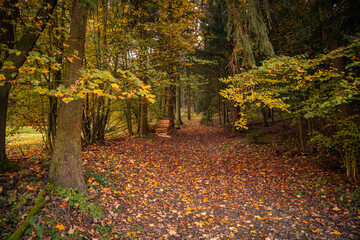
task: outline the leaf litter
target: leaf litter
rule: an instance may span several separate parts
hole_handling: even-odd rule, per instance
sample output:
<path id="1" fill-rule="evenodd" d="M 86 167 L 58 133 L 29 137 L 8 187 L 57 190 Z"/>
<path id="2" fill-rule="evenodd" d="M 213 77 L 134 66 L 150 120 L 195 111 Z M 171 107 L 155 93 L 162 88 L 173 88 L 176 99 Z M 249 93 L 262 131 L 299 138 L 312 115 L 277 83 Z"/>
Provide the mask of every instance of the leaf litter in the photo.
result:
<path id="1" fill-rule="evenodd" d="M 339 200 L 350 184 L 342 180 L 342 176 L 319 168 L 304 156 L 291 157 L 277 154 L 270 147 L 250 145 L 241 134 L 229 139 L 220 126 L 200 126 L 194 121 L 187 121 L 187 126 L 175 132 L 171 139 L 156 137 L 145 139 L 126 137 L 107 141 L 104 146 L 94 145 L 86 147 L 83 152 L 85 175 L 88 186 L 89 202 L 101 207 L 102 216 L 88 215 L 83 212 L 67 198 L 55 197 L 45 205 L 42 213 L 36 217 L 45 229 L 50 227 L 52 219 L 56 219 L 53 228 L 63 237 L 76 234 L 87 239 L 324 239 L 357 239 L 360 235 L 360 223 L 359 210 L 350 202 L 344 204 Z M 32 191 L 40 187 L 36 180 L 27 183 L 27 190 L 19 184 L 6 191 Z M 42 173 L 47 165 L 35 160 L 32 174 Z M 17 181 L 24 182 L 23 176 L 19 176 Z M 45 232 L 44 238 L 51 236 Z M 33 229 L 32 237 L 37 235 Z M 42 178 L 40 174 L 38 180 Z"/>

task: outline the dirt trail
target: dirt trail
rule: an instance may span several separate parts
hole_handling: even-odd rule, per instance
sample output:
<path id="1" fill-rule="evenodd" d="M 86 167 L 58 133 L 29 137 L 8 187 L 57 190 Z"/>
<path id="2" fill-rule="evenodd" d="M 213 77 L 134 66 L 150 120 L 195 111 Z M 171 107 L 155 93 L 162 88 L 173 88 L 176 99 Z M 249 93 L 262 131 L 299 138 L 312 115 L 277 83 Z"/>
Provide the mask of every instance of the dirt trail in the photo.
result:
<path id="1" fill-rule="evenodd" d="M 309 165 L 304 157 L 290 158 L 275 155 L 272 149 L 248 145 L 242 137 L 228 138 L 221 127 L 214 126 L 210 127 L 198 125 L 195 121 L 186 122 L 187 126 L 176 132 L 171 139 L 165 138 L 143 139 L 127 138 L 117 141 L 112 141 L 100 149 L 88 149 L 85 155 L 88 160 L 86 166 L 100 165 L 112 173 L 108 176 L 114 183 L 104 198 L 108 198 L 108 203 L 102 206 L 108 217 L 122 237 L 137 239 L 308 239 L 360 239 L 360 223 L 359 216 L 348 217 L 349 213 L 335 198 L 337 188 L 329 183 L 335 179 L 331 174 Z M 92 154 L 104 156 L 104 162 L 91 161 Z"/>

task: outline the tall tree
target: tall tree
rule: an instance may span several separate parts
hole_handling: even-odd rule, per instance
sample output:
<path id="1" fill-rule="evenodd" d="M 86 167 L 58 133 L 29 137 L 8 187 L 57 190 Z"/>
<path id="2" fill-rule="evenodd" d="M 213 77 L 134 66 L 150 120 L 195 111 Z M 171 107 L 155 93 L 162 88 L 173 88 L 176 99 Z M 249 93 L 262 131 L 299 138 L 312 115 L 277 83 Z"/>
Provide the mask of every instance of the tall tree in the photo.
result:
<path id="1" fill-rule="evenodd" d="M 41 33 L 44 29 L 57 3 L 57 0 L 46 0 L 40 7 L 35 16 L 35 20 L 30 26 L 26 28 L 20 39 L 16 42 L 14 30 L 16 26 L 17 16 L 19 12 L 17 1 L 10 1 L 6 0 L 0 8 L 0 26 L 1 28 L 0 35 L 1 44 L 7 47 L 1 49 L 1 55 L 6 57 L 1 59 L 0 68 L 1 66 L 0 79 L 0 139 L 0 170 L 8 170 L 9 162 L 6 155 L 5 143 L 6 133 L 6 120 L 8 105 L 8 98 L 11 87 L 11 82 L 15 80 L 17 76 L 19 68 L 23 65 L 29 52 L 33 49 Z M 16 49 L 16 52 L 5 52 L 12 49 Z M 10 66 L 4 66 L 6 64 Z"/>
<path id="2" fill-rule="evenodd" d="M 268 37 L 268 32 L 267 19 L 269 19 L 269 5 L 267 0 L 251 0 L 247 1 L 231 0 L 227 2 L 227 13 L 228 19 L 227 28 L 228 38 L 233 40 L 233 49 L 229 65 L 232 75 L 240 72 L 240 66 L 248 69 L 254 67 L 260 59 L 256 59 L 256 55 L 262 55 L 266 57 L 274 55 L 273 47 Z"/>
<path id="3" fill-rule="evenodd" d="M 57 131 L 49 174 L 49 181 L 55 185 L 73 188 L 77 188 L 81 192 L 85 193 L 86 191 L 82 167 L 81 148 L 81 125 L 83 101 L 79 99 L 68 103 L 60 102 Z M 83 65 L 83 61 L 85 53 L 85 43 L 88 6 L 81 0 L 74 0 L 71 21 L 70 30 L 69 45 L 67 55 L 68 59 L 65 65 L 63 85 L 69 86 L 79 80 L 80 74 L 79 70 Z M 71 60 L 68 58 L 74 58 Z"/>

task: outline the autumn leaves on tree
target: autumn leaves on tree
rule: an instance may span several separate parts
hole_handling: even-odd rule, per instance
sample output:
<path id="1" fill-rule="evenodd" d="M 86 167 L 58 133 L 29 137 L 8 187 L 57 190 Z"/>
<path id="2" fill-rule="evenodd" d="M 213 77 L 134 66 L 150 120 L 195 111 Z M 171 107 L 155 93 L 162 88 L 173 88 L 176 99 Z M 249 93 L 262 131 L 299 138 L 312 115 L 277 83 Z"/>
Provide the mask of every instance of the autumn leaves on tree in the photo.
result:
<path id="1" fill-rule="evenodd" d="M 348 177 L 358 178 L 359 137 L 358 82 L 358 65 L 359 42 L 357 21 L 360 17 L 354 11 L 358 6 L 357 1 L 286 1 L 278 2 L 262 0 L 198 1 L 177 0 L 173 1 L 111 1 L 107 0 L 75 1 L 20 1 L 3 1 L 0 6 L 1 15 L 0 132 L 0 158 L 2 170 L 7 170 L 10 165 L 6 155 L 6 132 L 30 125 L 45 133 L 47 149 L 53 155 L 48 179 L 56 184 L 76 188 L 85 193 L 81 160 L 81 146 L 105 141 L 106 134 L 116 131 L 147 137 L 158 119 L 166 117 L 177 125 L 182 125 L 182 111 L 187 110 L 187 118 L 190 119 L 192 110 L 202 114 L 202 123 L 210 125 L 216 115 L 220 123 L 233 130 L 246 129 L 253 115 L 262 115 L 265 125 L 285 117 L 294 121 L 300 149 L 304 152 L 314 146 L 336 151 L 347 171 Z M 39 113 L 37 117 L 27 118 L 19 116 L 14 121 L 14 113 L 22 107 L 15 101 L 30 92 L 35 96 L 29 100 Z M 12 104 L 8 115 L 9 100 Z"/>
<path id="2" fill-rule="evenodd" d="M 153 94 L 156 90 L 163 95 L 156 111 L 163 113 L 174 121 L 175 103 L 175 85 L 180 85 L 180 76 L 182 72 L 180 55 L 184 57 L 192 51 L 196 36 L 192 30 L 196 28 L 196 19 L 199 15 L 195 8 L 196 4 L 185 1 L 148 1 L 112 2 L 106 1 L 51 1 L 47 4 L 5 1 L 1 8 L 4 13 L 1 22 L 3 28 L 1 40 L 7 47 L 2 49 L 1 119 L 1 152 L 2 170 L 6 170 L 10 164 L 6 157 L 5 140 L 6 121 L 6 112 L 10 87 L 14 85 L 25 93 L 25 86 L 31 84 L 39 96 L 39 101 L 48 106 L 50 110 L 41 110 L 49 117 L 37 123 L 42 131 L 46 131 L 47 147 L 52 153 L 52 160 L 49 175 L 49 179 L 53 184 L 76 188 L 85 193 L 81 160 L 81 143 L 87 144 L 103 140 L 110 121 L 110 116 L 114 111 L 114 103 L 119 104 L 120 111 L 126 114 L 128 133 L 133 133 L 133 123 L 137 123 L 137 134 L 141 137 L 148 137 L 148 122 L 155 119 L 148 116 L 148 106 L 158 97 Z M 28 29 L 21 26 L 20 21 L 26 16 L 33 20 L 27 23 Z M 24 36 L 20 40 L 14 39 L 15 30 L 24 32 Z M 25 9 L 39 9 L 36 14 Z M 25 40 L 29 43 L 24 50 L 22 44 Z M 179 100 L 177 102 L 178 119 L 180 114 Z M 40 34 L 48 25 L 47 34 Z"/>

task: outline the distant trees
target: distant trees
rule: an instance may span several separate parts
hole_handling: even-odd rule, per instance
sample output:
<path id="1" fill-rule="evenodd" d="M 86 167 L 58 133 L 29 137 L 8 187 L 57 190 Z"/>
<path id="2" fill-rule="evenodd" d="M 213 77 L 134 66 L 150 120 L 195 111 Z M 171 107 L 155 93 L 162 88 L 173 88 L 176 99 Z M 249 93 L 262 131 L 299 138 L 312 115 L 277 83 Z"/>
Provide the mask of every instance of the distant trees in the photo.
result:
<path id="1" fill-rule="evenodd" d="M 284 55 L 290 55 L 303 54 L 295 56 L 278 56 L 262 62 L 260 66 L 249 69 L 244 69 L 236 75 L 228 77 L 223 82 L 227 84 L 227 88 L 221 91 L 221 95 L 227 99 L 235 102 L 240 108 L 239 119 L 235 125 L 239 128 L 246 128 L 249 109 L 254 108 L 278 109 L 289 114 L 295 119 L 300 148 L 305 152 L 307 144 L 306 139 L 338 152 L 348 176 L 357 179 L 359 175 L 358 169 L 360 152 L 358 147 L 359 141 L 359 119 L 358 97 L 360 92 L 358 87 L 359 71 L 358 57 L 359 53 L 359 44 L 358 27 L 352 23 L 359 19 L 359 14 L 350 10 L 358 7 L 358 3 L 351 1 L 330 1 L 326 2 L 318 1 L 284 1 L 280 3 L 272 3 L 271 11 L 273 15 L 272 22 L 273 29 L 270 35 L 276 51 Z"/>
<path id="2" fill-rule="evenodd" d="M 1 20 L 2 66 L 0 91 L 1 95 L 1 121 L 6 122 L 6 110 L 10 87 L 14 83 L 27 85 L 27 87 L 17 87 L 11 96 L 13 100 L 31 90 L 42 104 L 41 115 L 39 110 L 23 114 L 38 114 L 32 121 L 39 130 L 46 131 L 47 148 L 52 155 L 52 160 L 48 179 L 57 185 L 77 188 L 81 191 L 85 191 L 82 174 L 81 157 L 81 145 L 104 141 L 106 132 L 112 120 L 125 116 L 129 133 L 132 134 L 133 125 L 138 125 L 137 133 L 143 137 L 148 135 L 147 125 L 150 118 L 153 121 L 164 113 L 163 109 L 172 105 L 169 96 L 174 96 L 175 85 L 179 85 L 183 69 L 180 65 L 186 61 L 186 54 L 191 52 L 197 39 L 196 27 L 198 14 L 195 3 L 187 1 L 148 1 L 144 2 L 132 1 L 111 1 L 103 0 L 86 2 L 78 0 L 71 3 L 67 1 L 48 1 L 48 5 L 41 5 L 40 1 L 28 2 L 14 2 L 6 1 L 1 7 Z M 23 39 L 18 41 L 12 38 L 18 34 L 13 31 L 20 25 L 18 9 L 23 11 L 21 16 L 35 21 L 25 20 L 29 27 L 22 30 L 27 41 L 26 49 L 22 48 Z M 1 126 L 1 160 L 7 159 L 5 152 L 5 131 L 9 130 L 4 122 Z M 12 105 L 11 113 L 16 113 L 21 102 Z M 151 106 L 155 97 L 162 101 Z M 36 14 L 24 10 L 40 9 Z M 47 34 L 39 37 L 46 25 Z M 91 8 L 90 15 L 86 14 L 88 8 Z M 16 61 L 10 61 L 13 56 Z M 7 120 L 14 120 L 13 116 Z"/>
<path id="3" fill-rule="evenodd" d="M 263 114 L 266 125 L 268 113 L 285 112 L 295 119 L 300 148 L 306 149 L 308 133 L 312 141 L 337 151 L 342 157 L 349 174 L 357 178 L 358 136 L 358 38 L 359 26 L 358 1 L 331 0 L 326 2 L 318 0 L 306 1 L 228 0 L 190 1 L 186 0 L 144 1 L 112 1 L 106 0 L 84 1 L 47 0 L 44 5 L 41 1 L 5 1 L 0 7 L 1 19 L 0 127 L 0 161 L 7 164 L 5 148 L 6 119 L 11 122 L 14 117 L 6 118 L 9 94 L 14 101 L 29 90 L 34 94 L 31 102 L 42 101 L 42 110 L 29 112 L 31 114 L 42 112 L 32 119 L 37 128 L 45 131 L 48 150 L 53 154 L 49 178 L 57 184 L 84 189 L 81 166 L 81 145 L 104 141 L 109 130 L 119 129 L 119 125 L 129 133 L 144 137 L 148 135 L 148 123 L 165 116 L 181 125 L 181 107 L 187 106 L 189 120 L 192 107 L 203 115 L 202 121 L 208 125 L 217 113 L 221 123 L 232 128 L 245 128 L 251 109 Z M 68 164 L 73 164 L 74 172 L 70 174 L 63 166 Z M 11 113 L 17 110 L 19 103 L 11 105 Z M 11 92 L 11 86 L 25 85 Z M 43 30 L 48 33 L 40 35 Z M 90 8 L 89 14 L 84 14 Z"/>

